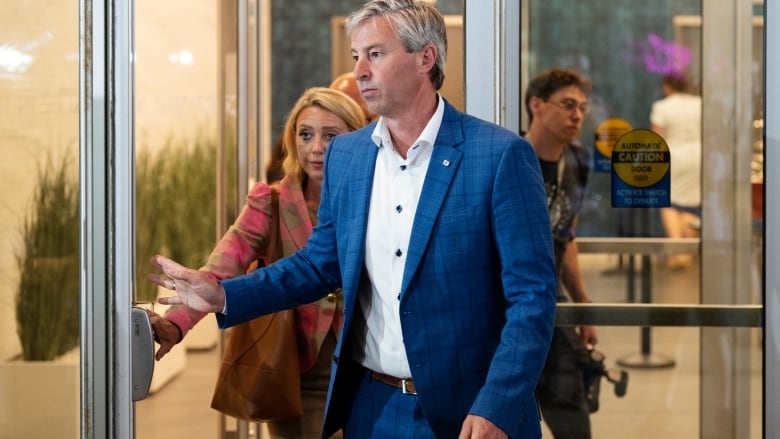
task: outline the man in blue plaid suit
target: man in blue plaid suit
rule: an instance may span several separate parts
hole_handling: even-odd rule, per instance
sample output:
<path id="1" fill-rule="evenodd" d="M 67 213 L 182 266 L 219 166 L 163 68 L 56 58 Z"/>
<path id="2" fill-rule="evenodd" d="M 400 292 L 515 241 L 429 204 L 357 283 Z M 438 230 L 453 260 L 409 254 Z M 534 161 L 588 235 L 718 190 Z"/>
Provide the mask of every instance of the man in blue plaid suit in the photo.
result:
<path id="1" fill-rule="evenodd" d="M 363 129 L 336 137 L 327 148 L 318 224 L 305 247 L 292 256 L 250 274 L 219 283 L 157 255 L 152 261 L 167 277 L 151 276 L 152 281 L 176 291 L 178 295 L 160 299 L 160 303 L 181 304 L 216 313 L 220 327 L 227 327 L 267 313 L 311 302 L 340 287 L 344 290 L 345 320 L 334 358 L 323 433 L 327 438 L 341 429 L 346 438 L 538 438 L 542 434 L 534 390 L 548 351 L 554 322 L 556 281 L 550 223 L 538 160 L 530 144 L 512 132 L 457 111 L 437 93 L 444 79 L 446 33 L 443 18 L 433 5 L 417 0 L 374 0 L 349 16 L 345 24 L 351 37 L 355 76 L 370 110 L 381 118 Z"/>

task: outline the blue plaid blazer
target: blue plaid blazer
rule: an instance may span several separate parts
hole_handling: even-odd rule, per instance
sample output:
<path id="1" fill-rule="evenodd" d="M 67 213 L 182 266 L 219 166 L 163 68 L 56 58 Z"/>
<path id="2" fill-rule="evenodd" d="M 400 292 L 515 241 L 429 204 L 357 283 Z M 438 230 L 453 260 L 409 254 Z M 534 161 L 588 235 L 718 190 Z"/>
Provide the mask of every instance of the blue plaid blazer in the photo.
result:
<path id="1" fill-rule="evenodd" d="M 534 391 L 547 354 L 554 324 L 556 281 L 550 223 L 538 160 L 529 143 L 510 131 L 460 112 L 447 103 L 413 224 L 400 297 L 403 338 L 420 404 L 437 437 L 456 438 L 467 413 L 479 415 L 490 420 L 514 438 L 537 438 L 542 436 Z M 356 299 L 364 272 L 365 236 L 377 149 L 371 138 L 373 125 L 336 137 L 327 149 L 319 221 L 305 247 L 292 256 L 245 276 L 223 281 L 227 297 L 227 315 L 218 314 L 218 321 L 223 328 L 269 312 L 314 301 L 337 287 L 342 287 L 345 305 L 344 324 L 334 358 L 323 433 L 325 438 L 344 426 L 362 372 L 349 357 L 357 338 L 352 330 L 359 306 Z"/>

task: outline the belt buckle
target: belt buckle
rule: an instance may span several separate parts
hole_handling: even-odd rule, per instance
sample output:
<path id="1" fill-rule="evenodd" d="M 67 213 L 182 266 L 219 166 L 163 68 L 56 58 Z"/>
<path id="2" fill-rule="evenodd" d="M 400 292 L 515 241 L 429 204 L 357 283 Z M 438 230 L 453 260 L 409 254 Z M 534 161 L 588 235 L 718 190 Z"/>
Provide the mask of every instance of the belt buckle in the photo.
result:
<path id="1" fill-rule="evenodd" d="M 401 380 L 401 385 L 402 393 L 405 394 L 413 395 L 417 395 L 417 391 L 412 391 L 407 389 L 407 383 L 411 381 L 412 380 L 404 378 L 402 379 Z"/>

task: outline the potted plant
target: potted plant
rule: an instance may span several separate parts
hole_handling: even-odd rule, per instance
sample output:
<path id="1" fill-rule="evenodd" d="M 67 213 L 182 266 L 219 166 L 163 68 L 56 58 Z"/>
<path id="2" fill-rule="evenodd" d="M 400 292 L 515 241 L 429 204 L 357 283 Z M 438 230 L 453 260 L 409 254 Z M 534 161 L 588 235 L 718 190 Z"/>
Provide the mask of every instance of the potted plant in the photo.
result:
<path id="1" fill-rule="evenodd" d="M 158 152 L 152 152 L 147 148 L 139 152 L 137 162 L 136 189 L 136 226 L 137 300 L 144 302 L 153 302 L 157 295 L 156 287 L 146 280 L 150 257 L 156 253 L 162 253 L 188 267 L 199 267 L 204 263 L 215 242 L 215 215 L 216 151 L 214 143 L 198 139 L 192 146 L 182 142 L 168 141 Z"/>
<path id="2" fill-rule="evenodd" d="M 43 361 L 52 360 L 77 347 L 79 343 L 79 269 L 78 265 L 79 245 L 79 193 L 77 180 L 66 157 L 55 163 L 48 157 L 43 168 L 38 171 L 37 182 L 33 193 L 31 209 L 24 218 L 22 224 L 22 251 L 16 256 L 20 275 L 16 299 L 17 330 L 22 349 L 22 359 L 29 361 Z"/>
<path id="3" fill-rule="evenodd" d="M 0 388 L 15 397 L 6 414 L 13 421 L 3 429 L 11 437 L 77 437 L 79 430 L 79 410 L 78 406 L 79 388 L 78 348 L 79 342 L 79 194 L 76 176 L 68 158 L 64 156 L 56 162 L 50 156 L 39 169 L 30 208 L 23 218 L 21 230 L 21 248 L 17 255 L 17 262 L 20 274 L 16 296 L 16 313 L 17 331 L 22 351 L 19 357 L 0 363 Z M 46 401 L 45 410 L 41 410 L 41 401 Z"/>
<path id="4" fill-rule="evenodd" d="M 199 267 L 204 263 L 215 242 L 215 214 L 216 152 L 215 144 L 199 136 L 193 144 L 170 140 L 156 152 L 144 147 L 138 154 L 136 180 L 136 262 L 137 266 L 136 291 L 137 300 L 162 315 L 167 307 L 155 303 L 158 296 L 171 293 L 167 290 L 159 289 L 145 279 L 149 268 L 149 258 L 156 253 L 164 254 L 188 267 Z M 186 367 L 186 349 L 210 349 L 217 345 L 219 333 L 215 323 L 203 321 L 190 332 L 182 346 L 177 347 L 156 363 L 150 393 L 156 392 Z"/>

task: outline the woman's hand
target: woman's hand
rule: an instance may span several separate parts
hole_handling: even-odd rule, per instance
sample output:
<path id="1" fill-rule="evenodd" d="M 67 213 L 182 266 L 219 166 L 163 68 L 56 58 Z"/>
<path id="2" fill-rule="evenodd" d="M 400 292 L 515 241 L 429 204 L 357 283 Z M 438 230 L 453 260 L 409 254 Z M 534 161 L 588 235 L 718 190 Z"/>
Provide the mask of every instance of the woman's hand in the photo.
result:
<path id="1" fill-rule="evenodd" d="M 166 354 L 182 339 L 182 333 L 179 327 L 171 321 L 150 310 L 147 310 L 154 335 L 154 339 L 160 346 L 155 355 L 156 360 L 158 361 Z"/>

